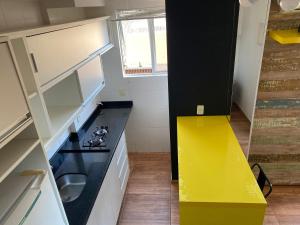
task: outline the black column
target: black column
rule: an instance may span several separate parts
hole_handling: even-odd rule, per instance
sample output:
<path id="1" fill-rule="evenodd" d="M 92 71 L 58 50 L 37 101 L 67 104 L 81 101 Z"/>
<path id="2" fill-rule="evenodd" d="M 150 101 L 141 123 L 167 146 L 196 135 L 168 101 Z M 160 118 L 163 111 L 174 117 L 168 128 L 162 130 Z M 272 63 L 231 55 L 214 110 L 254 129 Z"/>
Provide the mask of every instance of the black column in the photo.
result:
<path id="1" fill-rule="evenodd" d="M 168 58 L 169 109 L 170 121 L 171 157 L 172 155 L 172 176 L 173 180 L 178 180 L 177 133 L 176 120 L 177 116 L 195 116 L 197 105 L 205 105 L 205 115 L 229 115 L 231 106 L 232 83 L 233 79 L 236 39 L 239 8 L 239 4 L 238 0 L 225 0 L 219 1 L 215 0 L 203 1 L 166 0 L 167 30 Z"/>

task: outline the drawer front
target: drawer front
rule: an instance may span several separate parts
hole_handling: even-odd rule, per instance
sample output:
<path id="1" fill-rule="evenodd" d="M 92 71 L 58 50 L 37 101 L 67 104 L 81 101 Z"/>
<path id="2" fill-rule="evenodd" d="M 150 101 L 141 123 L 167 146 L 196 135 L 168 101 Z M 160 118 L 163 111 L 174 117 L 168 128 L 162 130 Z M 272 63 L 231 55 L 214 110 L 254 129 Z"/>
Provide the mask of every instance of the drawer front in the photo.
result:
<path id="1" fill-rule="evenodd" d="M 127 184 L 129 178 L 130 172 L 129 163 L 127 163 L 125 168 L 124 171 L 125 171 L 124 174 L 123 179 L 121 181 L 121 190 L 123 197 L 124 195 L 126 190 Z"/>
<path id="2" fill-rule="evenodd" d="M 125 136 L 125 132 L 124 131 L 120 139 L 119 143 L 115 152 L 115 154 L 114 154 L 117 159 L 117 160 L 118 165 L 120 160 L 121 154 L 123 149 L 126 144 Z"/>
<path id="3" fill-rule="evenodd" d="M 96 56 L 96 57 L 77 70 L 78 80 L 79 80 L 82 97 L 82 98 L 84 102 L 88 100 L 91 96 L 93 96 L 95 92 L 99 92 L 104 86 L 104 76 L 100 56 Z"/>
<path id="4" fill-rule="evenodd" d="M 128 155 L 126 141 L 125 137 L 125 133 L 123 133 L 121 140 L 118 146 L 117 152 L 117 166 L 118 176 L 120 184 L 122 195 L 123 195 L 126 189 L 128 179 L 130 171 L 129 166 Z"/>
<path id="5" fill-rule="evenodd" d="M 126 147 L 124 144 L 121 149 L 121 151 L 118 158 L 117 163 L 117 165 L 118 171 L 122 171 L 121 170 L 125 161 L 127 157 Z"/>
<path id="6" fill-rule="evenodd" d="M 32 60 L 33 68 L 38 75 L 38 79 L 41 85 L 43 85 L 54 79 L 71 68 L 78 64 L 89 56 L 109 43 L 107 24 L 105 20 L 94 23 L 75 27 L 43 34 L 27 37 L 27 41 L 30 57 Z"/>
<path id="7" fill-rule="evenodd" d="M 1 67 L 0 76 L 0 101 L 1 107 L 5 108 L 5 110 L 0 110 L 0 118 L 1 116 L 0 125 L 0 141 L 5 134 L 19 124 L 22 120 L 26 119 L 26 114 L 29 113 L 28 107 L 25 98 L 14 63 L 10 51 L 8 43 L 0 43 L 0 69 Z"/>

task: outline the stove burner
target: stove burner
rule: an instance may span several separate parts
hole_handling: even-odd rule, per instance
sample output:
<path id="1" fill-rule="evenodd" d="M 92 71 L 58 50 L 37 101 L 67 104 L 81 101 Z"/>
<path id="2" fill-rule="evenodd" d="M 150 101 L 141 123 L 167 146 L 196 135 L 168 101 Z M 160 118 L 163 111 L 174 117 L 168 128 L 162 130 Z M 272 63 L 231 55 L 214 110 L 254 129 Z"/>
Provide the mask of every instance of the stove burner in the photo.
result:
<path id="1" fill-rule="evenodd" d="M 104 144 L 104 140 L 101 138 L 96 138 L 98 137 L 94 138 L 88 141 L 88 142 L 90 146 L 90 147 L 94 147 L 101 146 L 101 143 L 103 145 Z"/>
<path id="2" fill-rule="evenodd" d="M 84 147 L 90 147 L 97 148 L 105 147 L 106 145 L 105 140 L 106 136 L 108 133 L 108 126 L 101 126 L 100 128 L 98 127 L 97 126 L 95 130 L 88 141 L 84 141 L 83 146 Z"/>
<path id="3" fill-rule="evenodd" d="M 108 126 L 101 126 L 101 128 L 97 127 L 95 131 L 92 133 L 96 136 L 102 136 L 100 137 L 105 136 L 108 132 Z"/>

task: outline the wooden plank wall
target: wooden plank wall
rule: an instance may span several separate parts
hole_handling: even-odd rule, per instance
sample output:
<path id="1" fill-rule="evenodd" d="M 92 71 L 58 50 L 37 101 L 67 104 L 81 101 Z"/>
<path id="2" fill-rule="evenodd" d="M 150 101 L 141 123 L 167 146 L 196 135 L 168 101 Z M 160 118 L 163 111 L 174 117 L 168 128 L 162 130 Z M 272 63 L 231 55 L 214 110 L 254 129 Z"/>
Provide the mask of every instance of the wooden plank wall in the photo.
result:
<path id="1" fill-rule="evenodd" d="M 265 169 L 273 184 L 300 184 L 300 44 L 282 45 L 274 41 L 267 36 L 264 53 L 257 101 L 254 120 L 249 160 L 251 162 L 260 162 Z M 276 1 L 273 1 L 271 7 L 268 30 L 297 28 L 300 24 L 300 12 L 296 13 L 282 13 L 277 5 Z"/>

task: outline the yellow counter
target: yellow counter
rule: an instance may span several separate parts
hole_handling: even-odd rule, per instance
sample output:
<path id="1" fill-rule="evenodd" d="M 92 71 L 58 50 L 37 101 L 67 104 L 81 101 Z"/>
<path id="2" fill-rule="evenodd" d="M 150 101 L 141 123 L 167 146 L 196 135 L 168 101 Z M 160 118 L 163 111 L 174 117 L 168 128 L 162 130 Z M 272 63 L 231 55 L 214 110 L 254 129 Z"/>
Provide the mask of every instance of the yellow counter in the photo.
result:
<path id="1" fill-rule="evenodd" d="M 179 181 L 180 225 L 262 225 L 265 211 L 267 205 L 263 195 L 259 188 L 257 183 L 239 144 L 229 123 L 226 116 L 205 116 L 201 117 L 177 117 L 178 141 Z"/>
<path id="2" fill-rule="evenodd" d="M 269 33 L 270 37 L 281 44 L 299 44 L 300 42 L 300 34 L 298 31 L 298 29 L 292 29 L 290 30 L 275 30 L 269 31 Z"/>

